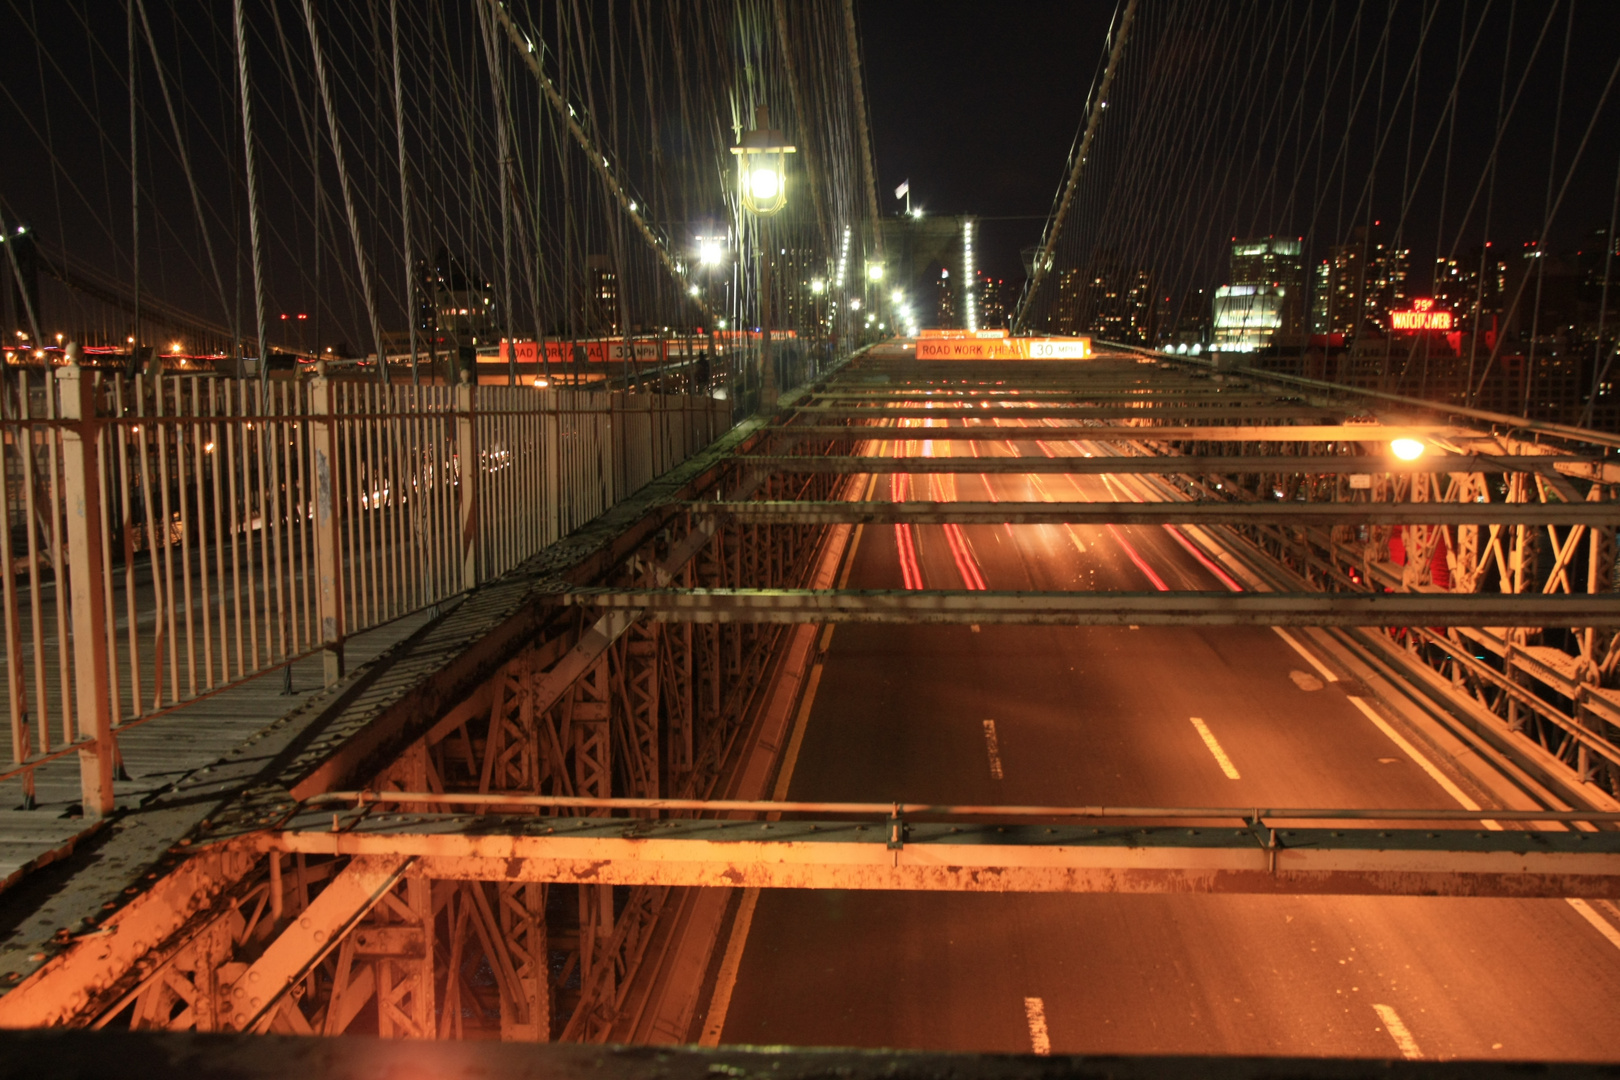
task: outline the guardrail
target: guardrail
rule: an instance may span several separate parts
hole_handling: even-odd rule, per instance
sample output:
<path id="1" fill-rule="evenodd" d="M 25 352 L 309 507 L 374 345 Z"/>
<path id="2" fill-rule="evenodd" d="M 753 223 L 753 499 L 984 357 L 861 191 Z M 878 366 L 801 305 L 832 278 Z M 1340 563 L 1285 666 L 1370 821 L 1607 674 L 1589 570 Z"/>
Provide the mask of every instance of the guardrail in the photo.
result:
<path id="1" fill-rule="evenodd" d="M 7 524 L 0 534 L 11 765 L 0 780 L 19 780 L 30 803 L 38 765 L 78 752 L 87 815 L 111 810 L 117 729 L 311 654 L 322 653 L 328 683 L 342 676 L 345 638 L 450 598 L 519 564 L 706 446 L 732 425 L 732 403 L 704 397 L 505 386 L 387 386 L 329 378 L 267 383 L 169 373 L 127 379 L 70 364 L 45 374 L 22 372 L 0 381 L 0 462 Z"/>

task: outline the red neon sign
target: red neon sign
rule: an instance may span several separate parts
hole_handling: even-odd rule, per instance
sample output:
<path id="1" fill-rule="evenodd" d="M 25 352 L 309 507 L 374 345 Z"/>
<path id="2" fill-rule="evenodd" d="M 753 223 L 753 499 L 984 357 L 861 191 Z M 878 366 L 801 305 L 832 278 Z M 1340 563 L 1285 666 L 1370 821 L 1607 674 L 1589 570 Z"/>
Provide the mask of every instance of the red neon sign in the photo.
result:
<path id="1" fill-rule="evenodd" d="M 1424 331 L 1451 331 L 1453 324 L 1453 312 L 1434 310 L 1432 299 L 1414 299 L 1412 310 L 1391 312 L 1391 330 Z"/>

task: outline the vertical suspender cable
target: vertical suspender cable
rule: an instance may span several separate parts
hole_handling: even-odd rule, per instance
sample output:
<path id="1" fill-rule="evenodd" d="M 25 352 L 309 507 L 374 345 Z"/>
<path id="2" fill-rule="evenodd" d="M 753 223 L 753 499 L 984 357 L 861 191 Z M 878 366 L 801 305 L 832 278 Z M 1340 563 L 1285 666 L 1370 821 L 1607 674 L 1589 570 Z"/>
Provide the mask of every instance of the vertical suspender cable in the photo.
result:
<path id="1" fill-rule="evenodd" d="M 1098 91 L 1092 101 L 1084 133 L 1074 155 L 1066 185 L 1033 268 L 1031 279 L 1013 321 L 1013 329 L 1015 333 L 1023 328 L 1053 254 L 1099 124 L 1136 12 L 1140 0 L 1127 0 Z M 847 10 L 852 0 L 845 0 Z"/>
<path id="2" fill-rule="evenodd" d="M 1565 96 L 1570 48 L 1574 22 L 1575 0 L 1570 1 L 1566 22 L 1566 29 L 1554 116 L 1544 207 L 1544 216 L 1551 213 L 1554 180 Z M 1547 254 L 1544 246 L 1538 244 L 1536 252 L 1536 284 L 1531 315 L 1531 329 L 1529 347 L 1524 363 L 1521 415 L 1528 417 L 1535 364 Z M 1544 226 L 1543 237 L 1547 231 Z"/>
<path id="3" fill-rule="evenodd" d="M 1590 393 L 1577 426 L 1588 427 L 1592 424 L 1597 396 L 1614 360 L 1616 349 L 1611 346 L 1608 359 L 1599 364 L 1604 350 L 1604 336 L 1609 305 L 1609 290 L 1612 279 L 1613 257 L 1616 252 L 1616 228 L 1620 221 L 1620 164 L 1617 164 L 1614 191 L 1611 204 L 1611 214 L 1606 238 L 1603 278 L 1596 335 L 1594 341 L 1594 355 L 1593 378 Z"/>
<path id="4" fill-rule="evenodd" d="M 141 353 L 140 304 L 141 298 L 138 157 L 138 127 L 137 56 L 134 0 L 126 0 L 128 61 L 130 158 L 130 182 L 132 259 L 133 318 L 127 374 L 134 376 L 137 372 Z"/>
<path id="5" fill-rule="evenodd" d="M 479 4 L 478 11 L 489 70 L 490 89 L 493 107 L 493 120 L 496 128 L 498 167 L 498 191 L 501 209 L 501 247 L 502 285 L 501 340 L 507 344 L 509 385 L 517 385 L 516 343 L 513 325 L 511 266 L 512 262 L 512 241 L 511 151 L 503 81 L 501 74 L 503 61 L 494 36 L 495 32 L 486 7 Z"/>
<path id="6" fill-rule="evenodd" d="M 302 7 L 311 44 L 318 91 L 321 98 L 333 151 L 361 285 L 377 353 L 379 379 L 386 384 L 388 377 L 386 356 L 379 317 L 373 291 L 369 264 L 366 258 L 344 155 L 341 135 L 329 86 L 312 0 L 302 0 Z"/>
<path id="7" fill-rule="evenodd" d="M 229 323 L 234 346 L 239 347 L 241 337 L 236 317 L 237 312 L 225 293 L 199 193 L 191 166 L 190 157 L 151 28 L 144 0 L 135 0 L 154 64 L 155 72 L 171 123 L 177 152 L 188 187 L 200 237 L 203 243 L 220 301 Z"/>
<path id="8" fill-rule="evenodd" d="M 415 266 L 410 193 L 408 179 L 404 131 L 397 0 L 390 0 L 390 24 L 392 47 L 393 96 L 400 189 L 405 287 L 404 297 L 409 338 L 412 385 L 420 383 L 418 361 L 415 301 Z"/>
<path id="9" fill-rule="evenodd" d="M 245 158 L 256 315 L 256 335 L 261 383 L 267 383 L 269 376 L 269 351 L 266 339 L 266 321 L 259 206 L 256 177 L 249 77 L 243 4 L 245 0 L 234 0 L 233 10 Z"/>
<path id="10" fill-rule="evenodd" d="M 869 214 L 871 218 L 874 237 L 874 246 L 880 261 L 883 255 L 883 242 L 872 148 L 868 127 L 868 121 L 860 59 L 858 35 L 852 0 L 844 0 L 844 18 L 859 143 L 862 159 Z M 1131 6 L 1135 6 L 1136 0 L 1130 0 Z"/>

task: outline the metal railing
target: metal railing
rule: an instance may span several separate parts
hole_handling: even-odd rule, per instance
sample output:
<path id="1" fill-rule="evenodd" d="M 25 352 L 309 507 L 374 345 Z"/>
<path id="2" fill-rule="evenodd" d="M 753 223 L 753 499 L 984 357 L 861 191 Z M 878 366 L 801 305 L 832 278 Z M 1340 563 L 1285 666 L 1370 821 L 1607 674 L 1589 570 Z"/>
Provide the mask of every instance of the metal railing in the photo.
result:
<path id="1" fill-rule="evenodd" d="M 445 600 L 512 568 L 709 444 L 732 425 L 732 403 L 704 397 L 504 386 L 388 386 L 326 378 L 264 384 L 201 375 L 113 376 L 71 364 L 46 373 L 17 372 L 0 381 L 0 461 L 7 528 L 0 530 L 10 760 L 0 780 L 21 782 L 25 804 L 32 800 L 34 769 L 49 760 L 79 752 L 86 813 L 110 811 L 118 729 L 242 680 L 323 652 L 328 683 L 342 675 L 344 639 Z"/>

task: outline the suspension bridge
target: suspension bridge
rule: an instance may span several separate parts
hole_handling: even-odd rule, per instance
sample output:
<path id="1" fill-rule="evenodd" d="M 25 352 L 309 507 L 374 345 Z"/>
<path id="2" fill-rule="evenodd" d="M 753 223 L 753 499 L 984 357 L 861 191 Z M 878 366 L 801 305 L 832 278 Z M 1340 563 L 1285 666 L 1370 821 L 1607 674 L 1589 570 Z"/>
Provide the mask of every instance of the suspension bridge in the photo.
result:
<path id="1" fill-rule="evenodd" d="M 0 188 L 6 725 L 0 779 L 0 1038 L 18 1076 L 66 1075 L 115 1057 L 253 1070 L 639 1070 L 645 1059 L 575 1046 L 520 1059 L 488 1042 L 661 1045 L 670 1071 L 1038 1070 L 988 1053 L 1131 1055 L 1118 1069 L 1287 1067 L 1331 1076 L 1347 1059 L 1585 1062 L 1620 1054 L 1611 1001 L 1620 989 L 1620 448 L 1611 401 L 1615 57 L 1593 47 L 1604 17 L 1570 3 L 1222 5 L 1122 0 L 1070 108 L 1076 130 L 1021 292 L 1001 310 L 983 274 L 984 226 L 887 211 L 870 68 L 853 0 L 656 3 L 235 0 L 187 11 L 135 1 L 8 14 L 6 104 L 18 145 Z M 1610 223 L 1567 291 L 1552 251 L 1596 212 Z M 267 1035 L 433 1040 L 416 1058 L 380 1043 L 268 1041 Z M 722 1050 L 746 1046 L 873 1047 L 879 1054 Z M 1498 269 L 1493 237 L 1530 237 Z"/>

